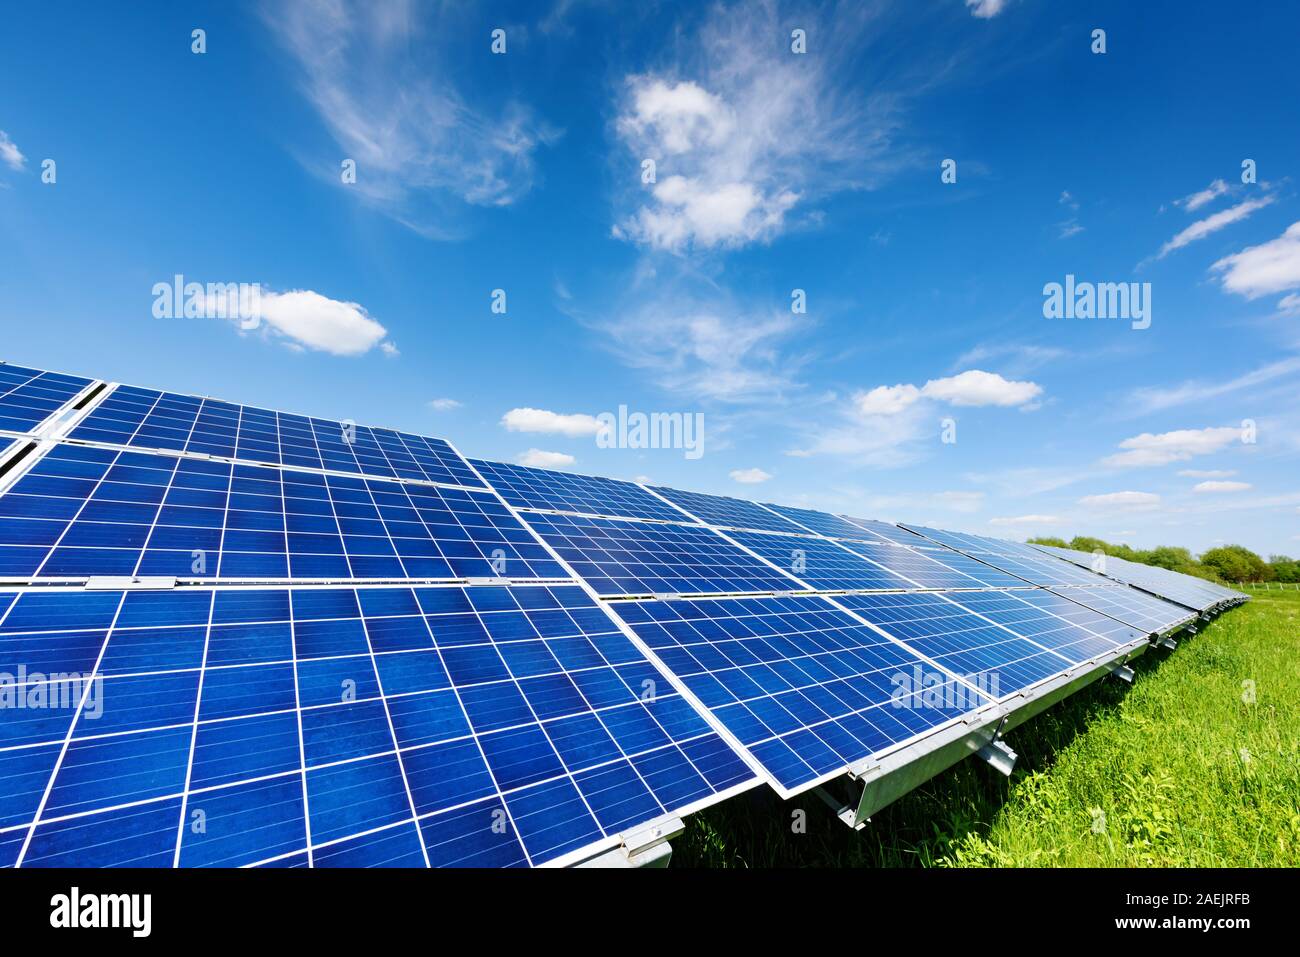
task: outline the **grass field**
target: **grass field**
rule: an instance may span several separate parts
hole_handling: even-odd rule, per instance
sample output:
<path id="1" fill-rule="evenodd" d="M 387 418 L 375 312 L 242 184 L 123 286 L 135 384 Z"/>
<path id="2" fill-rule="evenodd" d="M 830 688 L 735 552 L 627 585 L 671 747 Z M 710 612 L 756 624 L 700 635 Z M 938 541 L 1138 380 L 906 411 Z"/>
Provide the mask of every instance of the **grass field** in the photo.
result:
<path id="1" fill-rule="evenodd" d="M 784 803 L 765 787 L 688 819 L 686 832 L 674 841 L 673 867 L 874 866 L 1300 866 L 1300 593 L 1272 592 L 1224 614 L 1194 637 L 1182 637 L 1175 652 L 1153 649 L 1134 662 L 1136 679 L 1132 687 L 1110 677 L 1096 683 L 1009 733 L 1008 742 L 1020 758 L 1009 780 L 979 760 L 967 759 L 874 816 L 865 829 L 853 833 L 812 793 Z M 806 812 L 804 833 L 794 833 L 800 810 Z"/>

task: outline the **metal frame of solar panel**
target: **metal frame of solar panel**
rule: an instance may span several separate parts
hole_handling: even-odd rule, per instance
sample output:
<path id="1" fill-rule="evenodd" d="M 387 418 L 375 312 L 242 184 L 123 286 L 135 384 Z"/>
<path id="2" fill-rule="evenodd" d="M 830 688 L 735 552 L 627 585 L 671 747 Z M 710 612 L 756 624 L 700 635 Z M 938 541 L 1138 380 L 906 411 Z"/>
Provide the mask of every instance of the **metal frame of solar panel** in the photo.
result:
<path id="1" fill-rule="evenodd" d="M 0 594 L 0 672 L 23 675 L 4 690 L 28 703 L 63 694 L 62 708 L 0 710 L 0 865 L 273 866 L 663 864 L 683 816 L 758 784 L 758 776 L 630 639 L 624 627 L 448 442 L 358 426 L 354 434 L 429 450 L 432 457 L 356 456 L 342 470 L 286 455 L 288 426 L 319 421 L 206 400 L 172 397 L 192 420 L 189 434 L 92 434 L 82 429 L 112 397 L 152 395 L 151 413 L 171 394 L 85 382 L 100 389 L 76 415 L 50 413 L 60 432 L 28 448 L 0 498 Z M 221 448 L 190 442 L 204 416 L 219 410 L 237 424 Z M 240 443 L 240 428 L 253 419 L 278 431 L 275 447 Z M 205 814 L 206 831 L 180 827 L 195 810 Z M 212 563 L 210 573 L 189 566 L 196 551 Z"/>
<path id="2" fill-rule="evenodd" d="M 87 385 L 43 418 L 42 432 L 0 486 L 0 583 L 0 664 L 27 664 L 23 690 L 55 690 L 45 675 L 70 674 L 117 695 L 84 694 L 71 714 L 9 716 L 0 729 L 0 852 L 30 864 L 113 859 L 177 864 L 663 863 L 681 816 L 765 781 L 785 797 L 813 789 L 851 826 L 972 752 L 1010 772 L 1004 732 L 1145 651 L 1155 623 L 1180 628 L 1196 615 L 1026 545 L 642 484 L 462 458 L 451 442 L 67 376 Z M 192 809 L 221 824 L 211 839 L 186 838 L 181 825 Z M 249 767 L 245 741 L 258 740 L 275 769 Z M 182 558 L 212 553 L 212 575 L 186 571 Z M 87 727 L 86 705 L 102 706 L 109 723 Z M 33 662 L 6 661 L 19 645 Z"/>

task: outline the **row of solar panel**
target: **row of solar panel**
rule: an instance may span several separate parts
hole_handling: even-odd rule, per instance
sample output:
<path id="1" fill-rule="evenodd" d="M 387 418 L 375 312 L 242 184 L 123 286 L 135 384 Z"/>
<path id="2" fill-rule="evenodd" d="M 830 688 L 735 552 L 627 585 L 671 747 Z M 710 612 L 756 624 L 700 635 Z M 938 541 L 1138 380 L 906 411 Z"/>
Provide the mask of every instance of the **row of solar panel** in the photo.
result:
<path id="1" fill-rule="evenodd" d="M 519 864 L 547 862 L 636 825 L 755 781 L 752 772 L 585 593 L 575 585 L 472 588 L 242 589 L 135 593 L 40 591 L 0 594 L 0 671 L 15 679 L 0 686 L 9 706 L 0 709 L 0 864 L 159 865 L 246 865 L 264 862 L 393 863 L 396 846 L 406 847 L 399 863 Z"/>
<path id="2" fill-rule="evenodd" d="M 117 574 L 159 574 L 198 579 L 569 578 L 544 541 L 599 595 L 875 590 L 874 594 L 592 602 L 579 587 L 192 589 L 155 593 L 30 592 L 0 598 L 0 665 L 26 670 L 14 688 L 44 701 L 63 688 L 44 676 L 92 674 L 95 691 L 48 713 L 10 715 L 0 734 L 0 762 L 14 783 L 0 794 L 0 862 L 47 863 L 541 863 L 563 858 L 664 813 L 680 813 L 757 782 L 752 766 L 788 794 L 1077 667 L 1100 663 L 1189 618 L 1189 612 L 1025 546 L 753 502 L 458 458 L 445 442 L 447 472 L 406 477 L 477 486 L 476 469 L 496 492 L 394 483 L 396 455 L 340 463 L 297 456 L 336 425 L 199 399 L 119 387 L 71 435 L 113 446 L 160 447 L 291 466 L 270 468 L 65 444 L 44 456 L 0 500 L 0 570 L 25 581 Z M 213 813 L 224 823 L 213 842 L 186 830 L 187 808 Z M 278 727 L 283 762 L 268 769 L 239 763 L 272 739 Z M 140 791 L 122 767 L 144 768 L 154 788 Z M 609 616 L 614 610 L 656 661 L 648 659 Z M 259 802 L 284 813 L 259 827 Z M 185 778 L 165 774 L 185 756 Z"/>

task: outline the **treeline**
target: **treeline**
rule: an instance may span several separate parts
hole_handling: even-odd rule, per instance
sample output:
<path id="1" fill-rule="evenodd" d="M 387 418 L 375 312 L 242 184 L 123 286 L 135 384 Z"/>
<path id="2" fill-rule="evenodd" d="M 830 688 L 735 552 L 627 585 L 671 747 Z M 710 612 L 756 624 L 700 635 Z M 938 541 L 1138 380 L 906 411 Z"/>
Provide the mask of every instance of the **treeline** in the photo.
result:
<path id="1" fill-rule="evenodd" d="M 1069 548 L 1093 554 L 1099 550 L 1107 555 L 1224 583 L 1275 581 L 1285 583 L 1300 583 L 1300 560 L 1280 555 L 1270 556 L 1267 560 L 1241 545 L 1229 545 L 1213 548 L 1196 557 L 1186 548 L 1163 546 L 1148 550 L 1138 550 L 1125 545 L 1115 545 L 1093 537 L 1077 536 L 1068 542 L 1060 538 L 1048 537 L 1030 538 L 1029 543 Z"/>

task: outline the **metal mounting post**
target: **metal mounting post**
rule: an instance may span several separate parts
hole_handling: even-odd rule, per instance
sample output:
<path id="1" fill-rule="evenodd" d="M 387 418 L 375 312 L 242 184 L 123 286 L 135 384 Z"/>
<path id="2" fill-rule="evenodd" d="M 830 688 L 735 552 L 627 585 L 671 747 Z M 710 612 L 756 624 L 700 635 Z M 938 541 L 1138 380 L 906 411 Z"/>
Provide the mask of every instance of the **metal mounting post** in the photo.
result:
<path id="1" fill-rule="evenodd" d="M 1009 778 L 1011 774 L 1018 756 L 1004 741 L 998 738 L 986 744 L 977 751 L 977 755 L 988 763 L 996 770 Z"/>
<path id="2" fill-rule="evenodd" d="M 1109 673 L 1127 683 L 1132 684 L 1135 676 L 1133 669 L 1122 663 L 1117 662 L 1109 666 Z"/>

